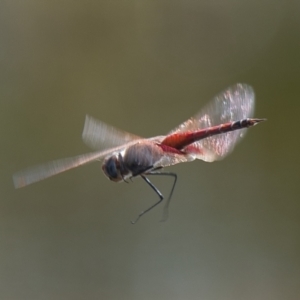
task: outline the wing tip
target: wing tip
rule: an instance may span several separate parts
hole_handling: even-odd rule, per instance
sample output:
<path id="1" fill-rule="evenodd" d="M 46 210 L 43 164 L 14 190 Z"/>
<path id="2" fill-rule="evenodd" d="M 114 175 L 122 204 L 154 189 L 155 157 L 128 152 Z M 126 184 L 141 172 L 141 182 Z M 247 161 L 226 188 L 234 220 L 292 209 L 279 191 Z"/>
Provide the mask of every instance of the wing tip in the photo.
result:
<path id="1" fill-rule="evenodd" d="M 241 81 L 241 83 L 237 83 L 234 85 L 228 88 L 230 89 L 232 88 L 234 90 L 242 90 L 250 94 L 255 94 L 254 89 L 252 86 L 246 83 L 242 83 Z"/>
<path id="2" fill-rule="evenodd" d="M 29 184 L 27 183 L 26 182 L 26 181 L 22 175 L 21 177 L 21 175 L 17 173 L 13 175 L 13 182 L 15 189 L 18 189 L 26 186 L 27 185 Z"/>
<path id="3" fill-rule="evenodd" d="M 91 119 L 93 119 L 90 115 L 86 114 L 85 116 L 85 120 L 82 134 L 82 136 L 83 140 L 88 131 L 89 125 L 90 127 Z"/>

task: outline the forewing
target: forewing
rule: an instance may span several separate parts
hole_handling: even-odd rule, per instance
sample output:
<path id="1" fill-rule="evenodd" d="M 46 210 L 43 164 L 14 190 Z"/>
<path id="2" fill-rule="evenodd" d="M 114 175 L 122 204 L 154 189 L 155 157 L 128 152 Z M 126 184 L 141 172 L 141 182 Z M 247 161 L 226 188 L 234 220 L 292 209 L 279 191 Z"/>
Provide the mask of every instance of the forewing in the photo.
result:
<path id="1" fill-rule="evenodd" d="M 96 119 L 88 115 L 86 116 L 83 133 L 82 134 L 82 138 L 86 145 L 93 149 L 98 150 L 102 150 L 120 146 L 134 140 L 141 139 L 141 137 L 135 135 L 118 129 L 114 127 Z"/>
<path id="2" fill-rule="evenodd" d="M 120 146 L 102 151 L 93 152 L 76 156 L 74 157 L 60 159 L 52 161 L 25 169 L 18 172 L 13 175 L 13 180 L 15 188 L 20 188 L 28 185 L 42 180 L 63 172 L 77 167 L 97 160 L 101 160 L 110 155 L 112 155 L 115 153 L 121 152 L 128 147 L 132 145 L 138 141 L 142 141 L 145 139 L 141 139 L 132 141 Z M 163 137 L 156 137 L 149 140 L 161 141 Z"/>
<path id="3" fill-rule="evenodd" d="M 50 162 L 39 165 L 19 171 L 13 175 L 13 180 L 15 188 L 20 188 L 55 175 L 68 170 L 88 163 L 102 158 L 107 155 L 107 151 L 100 151 L 91 153 L 84 154 L 73 157 L 55 160 Z"/>
<path id="4" fill-rule="evenodd" d="M 236 121 L 252 117 L 254 112 L 255 100 L 255 96 L 252 87 L 246 84 L 237 84 L 230 87 L 218 95 L 210 102 L 197 114 L 176 128 L 170 133 L 193 131 L 206 128 L 228 122 Z M 184 149 L 196 158 L 210 162 L 222 159 L 231 152 L 237 143 L 245 135 L 246 129 L 234 131 L 205 138 L 188 146 Z"/>

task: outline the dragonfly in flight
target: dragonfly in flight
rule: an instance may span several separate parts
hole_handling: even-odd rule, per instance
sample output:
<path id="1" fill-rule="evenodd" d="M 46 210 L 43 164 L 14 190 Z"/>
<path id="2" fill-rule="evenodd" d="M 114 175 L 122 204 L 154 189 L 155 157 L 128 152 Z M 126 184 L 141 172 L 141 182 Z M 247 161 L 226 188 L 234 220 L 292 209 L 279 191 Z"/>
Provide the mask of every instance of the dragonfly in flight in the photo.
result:
<path id="1" fill-rule="evenodd" d="M 140 176 L 155 192 L 159 198 L 157 202 L 139 214 L 135 221 L 130 221 L 134 224 L 143 215 L 163 201 L 163 195 L 147 177 L 149 175 L 171 176 L 174 180 L 164 208 L 164 219 L 166 219 L 169 205 L 177 180 L 176 173 L 162 171 L 163 168 L 184 162 L 188 162 L 198 159 L 208 162 L 220 160 L 229 154 L 245 134 L 246 129 L 266 120 L 253 118 L 255 102 L 255 96 L 252 87 L 246 84 L 237 84 L 230 87 L 212 99 L 200 112 L 181 124 L 166 135 L 149 138 L 143 138 L 108 125 L 87 115 L 82 136 L 84 142 L 93 149 L 97 151 L 68 158 L 56 160 L 17 172 L 13 175 L 13 179 L 15 188 L 20 188 L 73 168 L 95 161 L 102 161 L 102 170 L 109 179 L 115 182 L 126 182 L 134 177 Z"/>

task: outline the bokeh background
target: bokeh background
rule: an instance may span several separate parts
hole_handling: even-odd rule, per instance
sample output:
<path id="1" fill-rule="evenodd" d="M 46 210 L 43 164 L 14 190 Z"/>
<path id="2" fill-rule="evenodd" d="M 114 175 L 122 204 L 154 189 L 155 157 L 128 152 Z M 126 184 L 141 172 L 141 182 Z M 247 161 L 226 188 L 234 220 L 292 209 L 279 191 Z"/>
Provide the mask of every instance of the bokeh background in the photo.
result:
<path id="1" fill-rule="evenodd" d="M 0 200 L 0 299 L 229 299 L 300 299 L 300 186 L 299 179 L 300 51 L 300 2 L 296 0 L 223 1 L 163 0 L 126 1 L 122 0 L 74 1 L 69 0 L 51 1 L 26 0 L 22 1 L 0 1 L 0 130 L 1 137 Z M 85 114 L 89 114 L 108 123 L 145 137 L 164 134 L 195 113 L 216 94 L 236 82 L 246 82 L 254 87 L 257 100 L 255 117 L 266 117 L 269 121 L 251 129 L 232 154 L 223 161 L 210 164 L 199 161 L 175 166 L 168 170 L 178 173 L 179 179 L 170 208 L 170 216 L 167 222 L 161 223 L 162 206 L 147 214 L 134 227 L 128 222 L 157 199 L 151 189 L 138 179 L 129 184 L 114 184 L 103 176 L 99 162 L 85 166 L 16 191 L 11 180 L 13 173 L 28 166 L 91 151 L 80 141 Z M 172 181 L 158 177 L 154 182 L 167 195 Z"/>

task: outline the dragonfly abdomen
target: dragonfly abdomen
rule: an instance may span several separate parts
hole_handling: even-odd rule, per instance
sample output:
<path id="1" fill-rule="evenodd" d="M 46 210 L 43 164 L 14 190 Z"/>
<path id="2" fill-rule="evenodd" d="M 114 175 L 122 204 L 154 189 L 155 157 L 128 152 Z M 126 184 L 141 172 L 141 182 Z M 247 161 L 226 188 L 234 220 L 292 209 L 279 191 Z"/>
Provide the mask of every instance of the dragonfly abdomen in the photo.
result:
<path id="1" fill-rule="evenodd" d="M 203 130 L 201 130 L 194 132 L 194 141 L 197 141 L 204 138 L 215 135 L 228 132 L 250 127 L 255 125 L 260 122 L 266 120 L 264 119 L 252 119 L 249 118 L 245 119 L 233 122 L 230 122 L 215 126 L 207 128 Z"/>
<path id="2" fill-rule="evenodd" d="M 189 145 L 195 142 L 205 138 L 223 133 L 229 132 L 245 128 L 251 127 L 262 121 L 265 121 L 265 119 L 255 119 L 247 118 L 239 121 L 229 122 L 222 124 L 210 127 L 196 131 L 178 132 L 170 135 L 162 141 L 162 144 L 180 150 Z"/>

